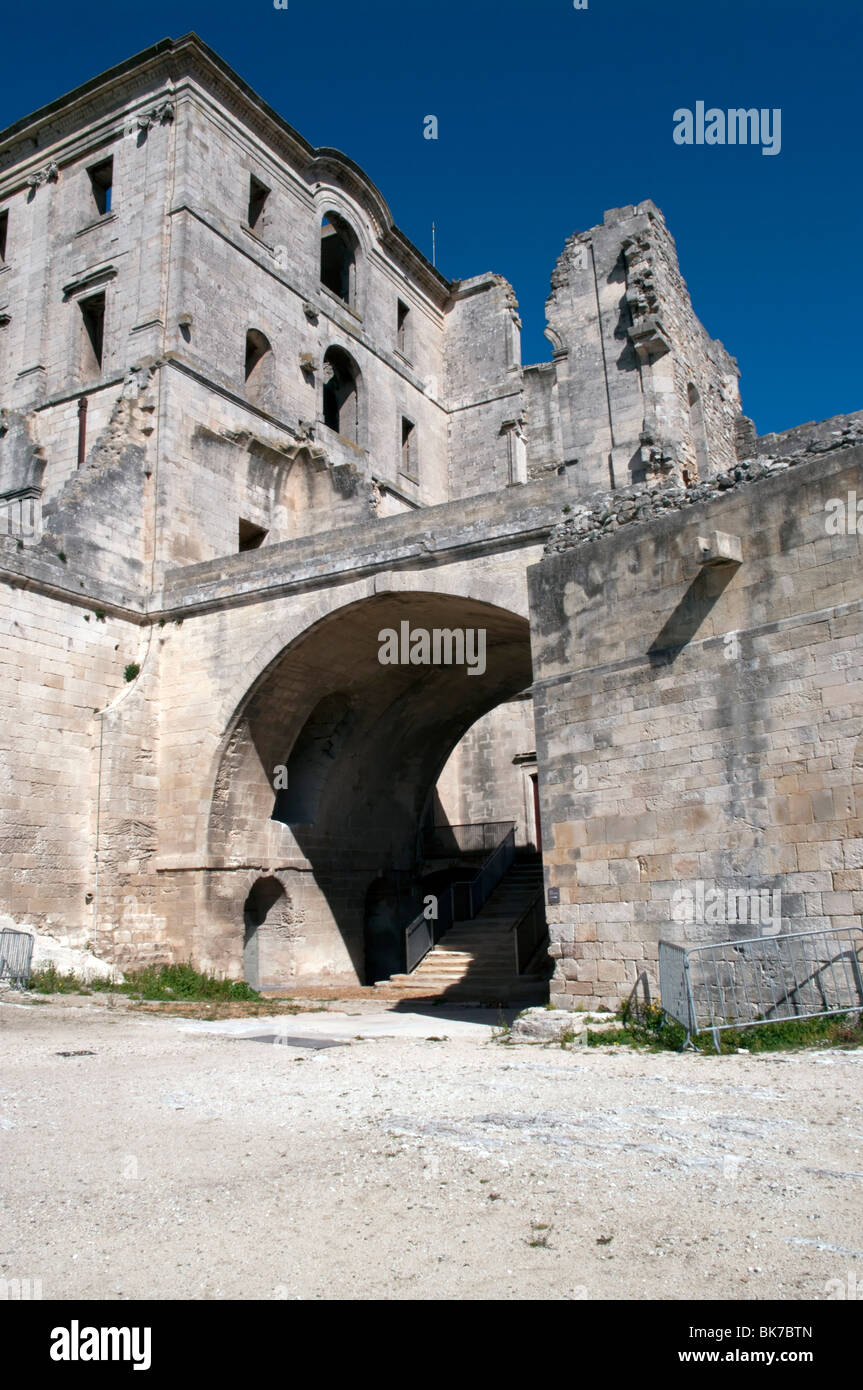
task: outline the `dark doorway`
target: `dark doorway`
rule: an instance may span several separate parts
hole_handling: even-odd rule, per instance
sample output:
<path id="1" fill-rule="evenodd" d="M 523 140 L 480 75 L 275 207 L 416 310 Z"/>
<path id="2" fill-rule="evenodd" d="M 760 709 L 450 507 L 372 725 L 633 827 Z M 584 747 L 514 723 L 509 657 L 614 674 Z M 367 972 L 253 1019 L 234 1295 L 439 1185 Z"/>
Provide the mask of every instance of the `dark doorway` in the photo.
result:
<path id="1" fill-rule="evenodd" d="M 540 804 L 538 782 L 538 774 L 533 772 L 530 776 L 532 784 L 535 827 L 535 841 L 537 853 L 542 854 L 542 842 L 541 823 Z"/>

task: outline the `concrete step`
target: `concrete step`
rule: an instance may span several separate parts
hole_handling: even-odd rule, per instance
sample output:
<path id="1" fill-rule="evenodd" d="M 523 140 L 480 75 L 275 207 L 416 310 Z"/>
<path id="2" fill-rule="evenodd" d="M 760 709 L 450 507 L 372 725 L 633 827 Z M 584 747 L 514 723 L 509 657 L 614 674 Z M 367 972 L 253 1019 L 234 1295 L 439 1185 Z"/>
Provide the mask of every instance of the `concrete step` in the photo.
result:
<path id="1" fill-rule="evenodd" d="M 489 951 L 496 951 L 501 952 L 507 947 L 512 945 L 512 937 L 511 930 L 496 934 L 480 944 L 466 936 L 462 941 L 449 943 L 449 932 L 434 949 L 450 954 L 469 955 L 485 954 Z"/>

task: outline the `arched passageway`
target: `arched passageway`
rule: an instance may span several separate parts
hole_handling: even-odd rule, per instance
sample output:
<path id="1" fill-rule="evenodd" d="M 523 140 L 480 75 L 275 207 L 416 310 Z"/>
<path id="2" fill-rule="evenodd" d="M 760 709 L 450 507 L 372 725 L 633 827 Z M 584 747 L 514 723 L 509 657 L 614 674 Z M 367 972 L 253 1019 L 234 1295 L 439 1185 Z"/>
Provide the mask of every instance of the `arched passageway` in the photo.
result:
<path id="1" fill-rule="evenodd" d="M 276 864 L 281 878 L 289 871 L 298 930 L 285 935 L 283 955 L 272 967 L 284 983 L 301 978 L 368 982 L 395 953 L 386 931 L 402 929 L 417 898 L 420 831 L 439 774 L 456 744 L 477 718 L 531 685 L 529 628 L 523 617 L 479 600 L 430 592 L 387 593 L 340 609 L 297 639 L 274 660 L 245 698 L 226 737 L 212 800 L 209 829 L 209 860 L 231 868 L 209 873 L 207 897 L 211 913 L 237 912 L 235 883 L 247 894 L 251 867 Z M 369 960 L 369 919 L 374 919 L 377 961 Z"/>

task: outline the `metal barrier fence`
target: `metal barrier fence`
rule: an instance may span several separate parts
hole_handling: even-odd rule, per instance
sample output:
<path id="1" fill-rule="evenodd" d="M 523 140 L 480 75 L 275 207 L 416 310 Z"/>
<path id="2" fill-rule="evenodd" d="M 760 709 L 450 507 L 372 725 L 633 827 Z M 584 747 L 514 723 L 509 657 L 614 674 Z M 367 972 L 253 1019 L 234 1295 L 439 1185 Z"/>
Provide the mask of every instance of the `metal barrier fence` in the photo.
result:
<path id="1" fill-rule="evenodd" d="M 514 831 L 515 823 L 511 821 L 434 826 L 425 831 L 423 838 L 423 852 L 427 858 L 447 857 L 488 852 L 494 850 L 510 830 Z"/>
<path id="2" fill-rule="evenodd" d="M 21 989 L 25 989 L 29 981 L 34 940 L 31 934 L 6 928 L 0 931 L 0 980 L 8 978 Z"/>
<path id="3" fill-rule="evenodd" d="M 741 939 L 688 948 L 667 941 L 659 944 L 660 995 L 663 1011 L 686 1028 L 685 1047 L 693 1034 L 712 1031 L 715 1047 L 719 1052 L 719 1034 L 723 1029 L 742 1028 L 771 1022 L 798 1020 L 863 1009 L 863 933 L 857 928 L 834 928 L 764 937 Z"/>

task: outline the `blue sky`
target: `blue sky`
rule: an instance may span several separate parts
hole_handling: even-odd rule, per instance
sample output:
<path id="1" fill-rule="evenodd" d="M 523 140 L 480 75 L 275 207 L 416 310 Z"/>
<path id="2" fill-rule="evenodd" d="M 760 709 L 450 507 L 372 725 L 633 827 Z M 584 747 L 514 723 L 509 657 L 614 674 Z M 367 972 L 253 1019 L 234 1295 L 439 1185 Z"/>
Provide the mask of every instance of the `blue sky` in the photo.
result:
<path id="1" fill-rule="evenodd" d="M 550 275 L 567 235 L 597 223 L 605 209 L 652 198 L 667 215 L 697 312 L 706 326 L 739 359 L 744 408 L 763 432 L 863 407 L 858 246 L 861 233 L 861 128 L 859 67 L 863 36 L 861 0 L 718 0 L 588 0 L 588 10 L 575 10 L 571 0 L 449 0 L 410 4 L 381 0 L 291 0 L 287 10 L 275 11 L 272 1 L 150 0 L 140 6 L 45 0 L 37 10 L 9 6 L 4 17 L 4 79 L 0 93 L 0 126 L 7 124 L 159 39 L 195 30 L 312 143 L 339 147 L 365 168 L 385 196 L 399 225 L 430 257 L 432 221 L 437 225 L 437 266 L 453 279 L 495 269 L 512 280 L 521 305 L 525 362 L 551 357 L 543 330 Z M 782 108 L 782 150 L 773 158 L 752 147 L 680 147 L 672 140 L 674 110 L 702 100 L 709 106 Z M 439 141 L 422 139 L 424 116 L 439 117 Z"/>

